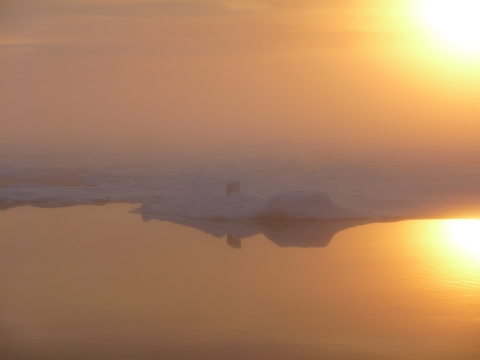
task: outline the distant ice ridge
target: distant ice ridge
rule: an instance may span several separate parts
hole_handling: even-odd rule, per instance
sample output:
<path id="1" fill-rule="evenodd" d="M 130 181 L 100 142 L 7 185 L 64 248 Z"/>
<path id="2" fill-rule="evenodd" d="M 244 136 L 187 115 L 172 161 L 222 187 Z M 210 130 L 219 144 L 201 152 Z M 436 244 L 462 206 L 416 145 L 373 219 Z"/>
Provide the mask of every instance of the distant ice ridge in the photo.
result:
<path id="1" fill-rule="evenodd" d="M 239 192 L 230 196 L 214 191 L 193 193 L 176 198 L 170 198 L 158 203 L 153 203 L 147 199 L 142 205 L 142 212 L 158 215 L 177 215 L 191 218 L 243 220 L 272 218 L 279 219 L 341 219 L 359 217 L 353 212 L 335 205 L 325 192 L 316 190 L 293 191 L 280 193 L 271 197 L 263 198 Z"/>
<path id="2" fill-rule="evenodd" d="M 30 205 L 40 207 L 61 207 L 79 205 L 97 205 L 111 203 L 141 203 L 146 197 L 155 198 L 157 191 L 144 190 L 118 186 L 106 187 L 108 186 L 88 187 L 72 187 L 45 185 L 24 184 L 20 185 L 9 185 L 0 189 L 0 210 L 23 205 Z"/>

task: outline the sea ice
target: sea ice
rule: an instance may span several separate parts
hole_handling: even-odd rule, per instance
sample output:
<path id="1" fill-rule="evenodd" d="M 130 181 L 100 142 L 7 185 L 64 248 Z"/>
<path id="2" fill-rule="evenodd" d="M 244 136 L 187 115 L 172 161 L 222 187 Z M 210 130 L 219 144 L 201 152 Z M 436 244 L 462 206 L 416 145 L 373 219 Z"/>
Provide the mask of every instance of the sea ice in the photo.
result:
<path id="1" fill-rule="evenodd" d="M 258 162 L 246 162 L 234 166 L 221 164 L 171 167 L 151 166 L 138 167 L 118 166 L 76 169 L 59 169 L 0 167 L 0 210 L 23 205 L 52 207 L 119 202 L 141 204 L 141 211 L 145 213 L 207 219 L 261 219 L 276 218 L 301 220 L 308 219 L 373 219 L 432 218 L 452 216 L 480 217 L 480 167 L 470 164 L 466 165 L 407 167 L 368 167 L 340 165 L 318 166 L 271 160 Z M 225 185 L 241 180 L 241 190 L 226 196 Z"/>
<path id="2" fill-rule="evenodd" d="M 284 219 L 338 219 L 353 218 L 357 216 L 354 212 L 336 206 L 324 192 L 315 190 L 307 190 L 280 193 L 272 197 L 263 198 L 239 192 L 229 196 L 215 191 L 200 191 L 177 197 L 165 199 L 157 204 L 147 200 L 142 204 L 142 212 L 160 215 L 176 215 L 193 218 L 218 219 L 233 219 L 237 220 L 271 218 Z"/>

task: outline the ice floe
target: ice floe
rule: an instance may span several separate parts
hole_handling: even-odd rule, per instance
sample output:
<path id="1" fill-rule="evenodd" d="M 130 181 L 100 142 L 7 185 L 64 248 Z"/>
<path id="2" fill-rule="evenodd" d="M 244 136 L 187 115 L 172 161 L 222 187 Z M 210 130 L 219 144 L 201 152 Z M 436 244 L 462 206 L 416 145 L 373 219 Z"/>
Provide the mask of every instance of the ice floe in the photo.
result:
<path id="1" fill-rule="evenodd" d="M 25 205 L 52 207 L 119 202 L 139 204 L 143 213 L 147 214 L 205 219 L 294 219 L 298 220 L 315 219 L 381 219 L 441 217 L 452 216 L 480 216 L 480 167 L 476 165 L 397 167 L 352 166 L 342 165 L 301 165 L 297 162 L 262 161 L 238 164 L 200 164 L 193 166 L 145 166 L 139 167 L 117 166 L 75 169 L 64 169 L 0 167 L 0 210 Z M 226 185 L 241 181 L 241 187 L 227 196 Z"/>

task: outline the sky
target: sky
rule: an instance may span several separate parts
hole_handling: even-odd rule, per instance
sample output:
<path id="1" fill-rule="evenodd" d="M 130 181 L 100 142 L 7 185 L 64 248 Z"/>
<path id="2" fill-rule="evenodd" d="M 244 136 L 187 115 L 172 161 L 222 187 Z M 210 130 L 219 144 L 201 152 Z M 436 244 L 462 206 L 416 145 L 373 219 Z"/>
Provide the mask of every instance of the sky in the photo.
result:
<path id="1" fill-rule="evenodd" d="M 430 24 L 422 9 L 423 0 L 190 0 L 72 0 L 1 0 L 0 5 L 0 155 L 45 156 L 101 155 L 122 156 L 126 154 L 178 158 L 221 158 L 254 157 L 310 158 L 322 161 L 382 161 L 386 162 L 433 161 L 480 161 L 480 54 L 457 47 Z"/>

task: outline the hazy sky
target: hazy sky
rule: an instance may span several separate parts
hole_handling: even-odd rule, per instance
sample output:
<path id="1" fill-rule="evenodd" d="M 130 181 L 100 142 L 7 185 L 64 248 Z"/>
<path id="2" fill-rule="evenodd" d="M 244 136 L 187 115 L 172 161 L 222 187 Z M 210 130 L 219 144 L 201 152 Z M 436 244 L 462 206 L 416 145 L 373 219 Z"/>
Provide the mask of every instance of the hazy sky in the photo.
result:
<path id="1" fill-rule="evenodd" d="M 207 0 L 203 1 L 121 0 L 2 0 L 0 4 L 0 152 L 11 154 L 151 153 L 169 156 L 309 156 L 323 160 L 410 159 L 421 157 L 436 159 L 480 159 L 480 56 L 457 49 L 428 24 L 421 10 L 422 0 Z"/>

